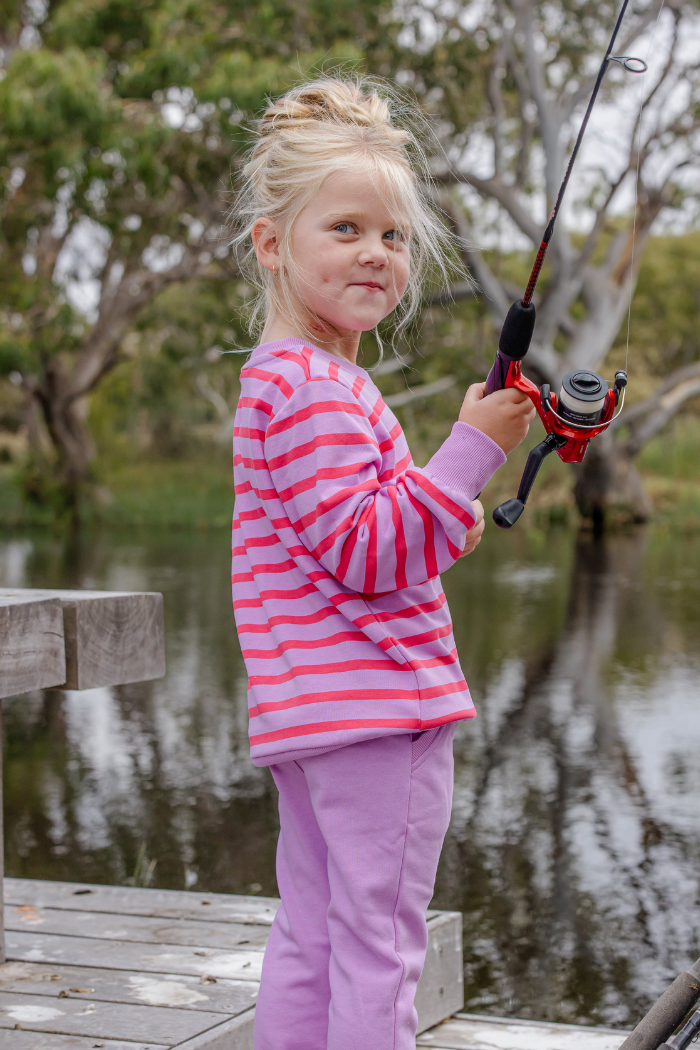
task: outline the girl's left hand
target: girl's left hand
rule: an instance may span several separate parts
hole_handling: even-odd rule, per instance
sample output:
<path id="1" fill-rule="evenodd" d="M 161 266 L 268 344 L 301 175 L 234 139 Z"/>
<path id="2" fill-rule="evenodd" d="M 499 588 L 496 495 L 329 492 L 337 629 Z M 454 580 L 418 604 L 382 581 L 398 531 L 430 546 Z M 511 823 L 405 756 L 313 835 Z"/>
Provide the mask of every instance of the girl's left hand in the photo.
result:
<path id="1" fill-rule="evenodd" d="M 465 545 L 459 557 L 463 557 L 471 553 L 476 548 L 480 541 L 485 527 L 484 514 L 484 509 L 481 503 L 477 498 L 471 501 L 477 515 L 475 523 L 467 533 Z"/>

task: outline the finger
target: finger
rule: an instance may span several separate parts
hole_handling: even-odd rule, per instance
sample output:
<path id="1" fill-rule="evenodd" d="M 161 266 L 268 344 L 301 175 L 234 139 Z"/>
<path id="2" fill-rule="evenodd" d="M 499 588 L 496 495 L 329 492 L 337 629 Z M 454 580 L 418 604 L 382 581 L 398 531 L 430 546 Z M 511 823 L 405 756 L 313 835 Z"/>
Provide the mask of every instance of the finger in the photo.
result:
<path id="1" fill-rule="evenodd" d="M 503 392 L 511 403 L 515 405 L 520 405 L 526 402 L 533 404 L 527 394 L 516 388 L 506 388 Z"/>
<path id="2" fill-rule="evenodd" d="M 465 543 L 465 548 L 478 542 L 485 528 L 485 521 L 483 518 L 468 531 Z"/>
<path id="3" fill-rule="evenodd" d="M 476 529 L 468 534 L 468 540 L 464 548 L 460 554 L 460 557 L 470 554 L 478 545 L 482 538 L 483 526 L 483 522 L 477 531 Z"/>
<path id="4" fill-rule="evenodd" d="M 468 388 L 465 397 L 465 401 L 469 401 L 471 403 L 477 402 L 483 399 L 485 395 L 485 388 L 486 386 L 485 382 L 471 384 Z"/>
<path id="5" fill-rule="evenodd" d="M 476 514 L 475 525 L 482 521 L 484 517 L 484 509 L 482 504 L 479 499 L 474 499 L 472 502 L 472 506 Z"/>

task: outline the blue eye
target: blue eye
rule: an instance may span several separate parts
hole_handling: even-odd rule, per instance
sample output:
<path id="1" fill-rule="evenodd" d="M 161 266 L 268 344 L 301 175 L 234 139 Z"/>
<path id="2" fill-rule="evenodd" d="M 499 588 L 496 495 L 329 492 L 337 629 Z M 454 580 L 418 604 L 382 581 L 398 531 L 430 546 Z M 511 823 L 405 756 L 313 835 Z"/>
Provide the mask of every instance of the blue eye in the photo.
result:
<path id="1" fill-rule="evenodd" d="M 384 234 L 384 238 L 392 241 L 397 239 L 397 231 L 393 230 L 388 231 Z"/>
<path id="2" fill-rule="evenodd" d="M 334 228 L 335 231 L 343 233 L 348 233 L 352 232 L 352 226 L 348 223 L 338 223 Z"/>

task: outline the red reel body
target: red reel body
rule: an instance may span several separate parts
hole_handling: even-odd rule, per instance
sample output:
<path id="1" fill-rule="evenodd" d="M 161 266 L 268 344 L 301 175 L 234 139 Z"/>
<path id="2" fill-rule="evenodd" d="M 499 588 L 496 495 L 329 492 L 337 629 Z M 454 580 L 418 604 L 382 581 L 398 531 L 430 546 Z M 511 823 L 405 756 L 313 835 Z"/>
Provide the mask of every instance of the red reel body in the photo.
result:
<path id="1" fill-rule="evenodd" d="M 509 364 L 505 382 L 505 388 L 514 388 L 519 390 L 531 400 L 547 433 L 556 435 L 566 439 L 566 444 L 555 450 L 562 461 L 568 463 L 579 463 L 583 461 L 590 439 L 606 430 L 614 414 L 616 403 L 616 393 L 614 388 L 608 391 L 599 423 L 594 426 L 579 427 L 557 416 L 557 394 L 551 393 L 548 399 L 551 409 L 544 403 L 540 389 L 522 374 L 522 361 L 516 360 Z"/>

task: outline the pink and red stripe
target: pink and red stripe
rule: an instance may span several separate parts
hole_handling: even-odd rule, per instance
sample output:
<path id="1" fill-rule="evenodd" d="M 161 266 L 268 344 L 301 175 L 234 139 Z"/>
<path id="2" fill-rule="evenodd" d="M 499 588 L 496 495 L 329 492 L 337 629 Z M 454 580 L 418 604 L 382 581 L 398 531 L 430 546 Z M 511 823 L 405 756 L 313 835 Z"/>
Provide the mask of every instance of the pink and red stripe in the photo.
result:
<path id="1" fill-rule="evenodd" d="M 470 501 L 503 460 L 501 452 L 486 436 L 461 423 L 425 469 L 415 468 L 400 426 L 366 371 L 294 338 L 257 347 L 244 370 L 234 432 L 235 509 L 232 578 L 235 616 L 249 679 L 250 736 L 253 760 L 262 766 L 314 748 L 326 749 L 384 734 L 421 730 L 475 714 L 456 653 L 449 611 L 439 577 L 460 554 L 475 516 Z"/>

